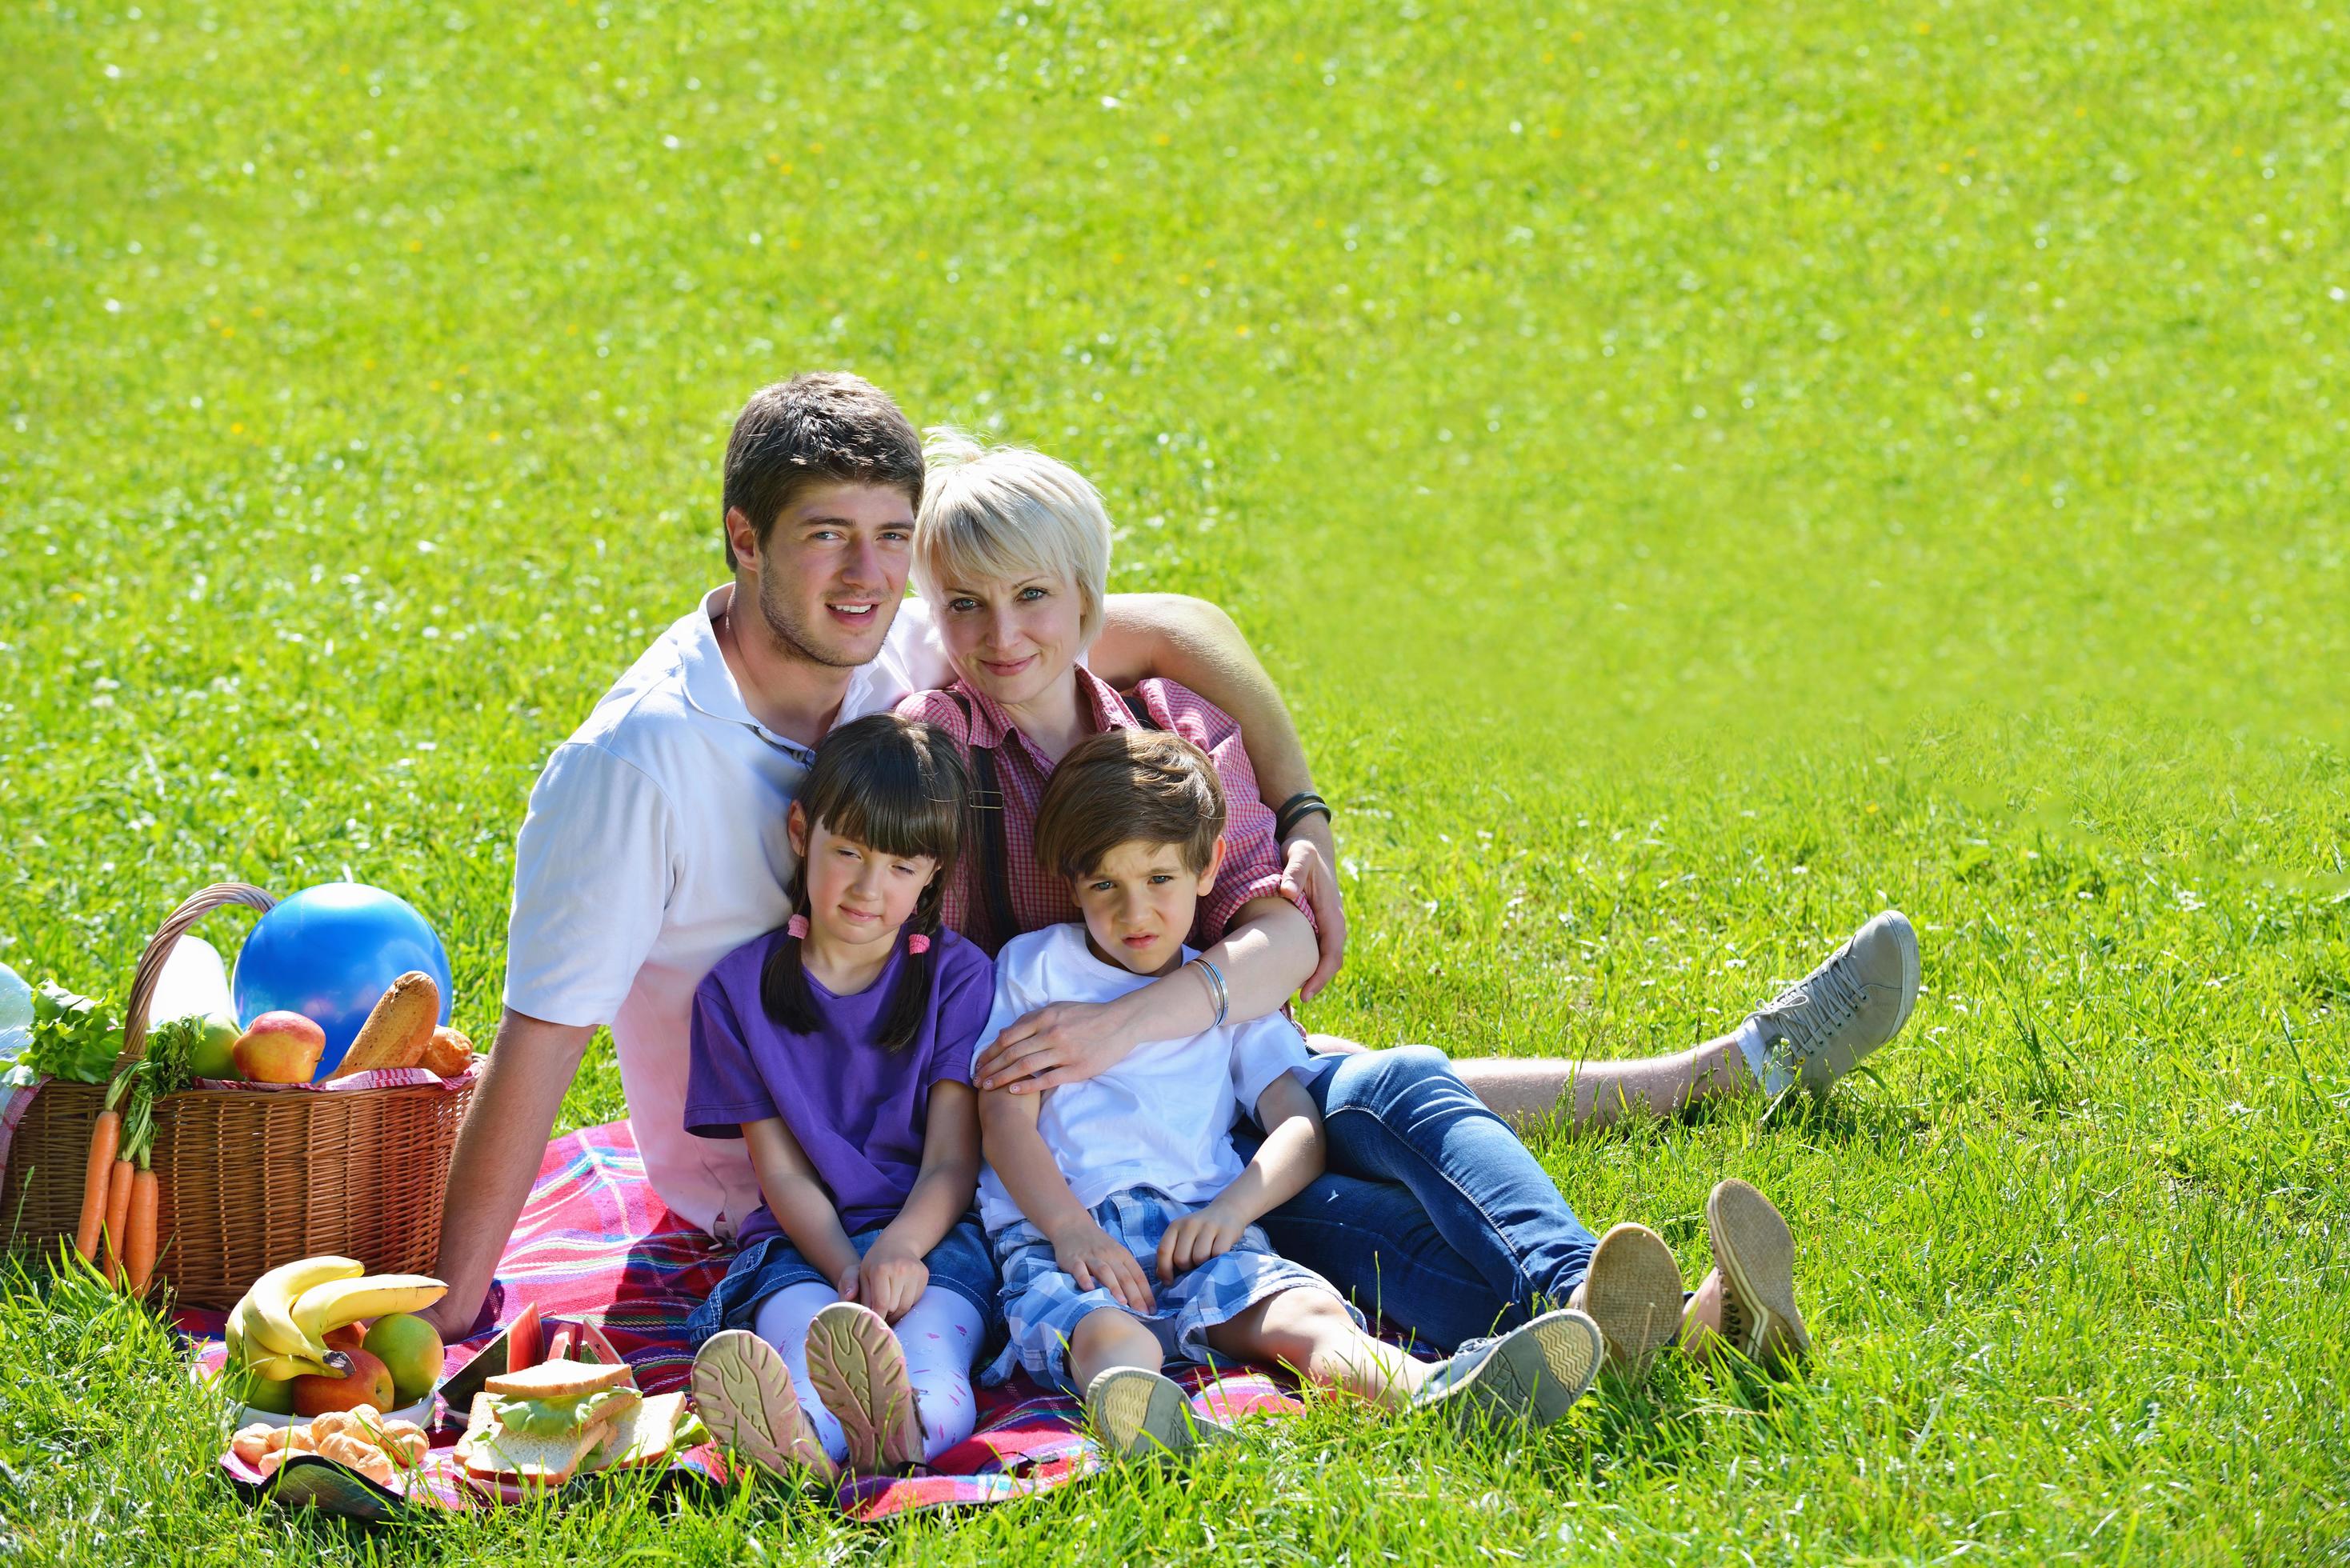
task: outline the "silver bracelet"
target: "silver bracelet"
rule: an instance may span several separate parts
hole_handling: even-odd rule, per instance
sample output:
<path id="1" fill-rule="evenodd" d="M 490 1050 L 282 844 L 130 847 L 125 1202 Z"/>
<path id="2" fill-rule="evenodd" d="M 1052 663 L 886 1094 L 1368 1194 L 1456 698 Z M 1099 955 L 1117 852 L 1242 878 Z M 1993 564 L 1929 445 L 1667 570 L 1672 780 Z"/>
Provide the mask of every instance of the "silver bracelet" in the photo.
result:
<path id="1" fill-rule="evenodd" d="M 1193 961 L 1207 981 L 1215 1010 L 1215 1016 L 1211 1027 L 1221 1027 L 1227 1020 L 1230 1000 L 1226 982 L 1215 965 L 1203 956 Z"/>

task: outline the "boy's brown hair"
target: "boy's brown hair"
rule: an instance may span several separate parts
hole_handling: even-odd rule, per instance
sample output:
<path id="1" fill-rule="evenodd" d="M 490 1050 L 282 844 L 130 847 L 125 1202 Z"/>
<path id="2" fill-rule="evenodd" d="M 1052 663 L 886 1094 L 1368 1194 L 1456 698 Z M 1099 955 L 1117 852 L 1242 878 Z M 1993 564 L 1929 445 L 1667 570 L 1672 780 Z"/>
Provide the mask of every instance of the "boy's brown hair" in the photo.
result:
<path id="1" fill-rule="evenodd" d="M 1042 797 L 1035 830 L 1036 857 L 1042 868 L 1075 881 L 1094 871 L 1118 846 L 1133 842 L 1180 846 L 1187 868 L 1196 873 L 1207 870 L 1228 816 L 1225 798 L 1211 758 L 1192 742 L 1168 732 L 1115 728 L 1084 741 L 1067 753 L 1053 772 Z"/>
<path id="2" fill-rule="evenodd" d="M 896 488 L 919 508 L 923 491 L 925 465 L 920 439 L 889 395 L 858 376 L 843 372 L 806 372 L 754 391 L 736 419 L 726 451 L 722 512 L 743 511 L 763 548 L 777 516 L 806 488 L 820 483 L 853 483 Z M 726 563 L 732 570 L 737 564 L 731 543 L 726 545 Z"/>

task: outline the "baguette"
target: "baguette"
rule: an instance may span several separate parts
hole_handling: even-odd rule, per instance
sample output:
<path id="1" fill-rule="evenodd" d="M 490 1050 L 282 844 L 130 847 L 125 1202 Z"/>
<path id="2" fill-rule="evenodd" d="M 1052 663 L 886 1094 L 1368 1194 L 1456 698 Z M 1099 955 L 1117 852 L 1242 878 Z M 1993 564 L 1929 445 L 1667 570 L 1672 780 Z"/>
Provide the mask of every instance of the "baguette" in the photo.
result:
<path id="1" fill-rule="evenodd" d="M 441 1005 L 439 989 L 432 977 L 419 971 L 401 974 L 379 1000 L 329 1080 L 369 1070 L 412 1067 L 421 1062 L 432 1040 Z"/>

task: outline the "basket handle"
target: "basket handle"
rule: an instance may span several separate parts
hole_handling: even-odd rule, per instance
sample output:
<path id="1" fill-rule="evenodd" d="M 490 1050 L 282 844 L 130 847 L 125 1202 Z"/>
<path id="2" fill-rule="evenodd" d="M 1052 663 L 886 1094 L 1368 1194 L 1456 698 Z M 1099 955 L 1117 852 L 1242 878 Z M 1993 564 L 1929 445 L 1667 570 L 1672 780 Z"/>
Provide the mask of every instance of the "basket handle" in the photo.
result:
<path id="1" fill-rule="evenodd" d="M 122 1062 L 127 1063 L 142 1056 L 147 1034 L 147 1012 L 162 971 L 178 939 L 205 915 L 230 905 L 244 905 L 265 913 L 276 905 L 276 898 L 259 888 L 238 881 L 209 885 L 182 902 L 163 922 L 148 943 L 139 961 L 126 1007 Z"/>

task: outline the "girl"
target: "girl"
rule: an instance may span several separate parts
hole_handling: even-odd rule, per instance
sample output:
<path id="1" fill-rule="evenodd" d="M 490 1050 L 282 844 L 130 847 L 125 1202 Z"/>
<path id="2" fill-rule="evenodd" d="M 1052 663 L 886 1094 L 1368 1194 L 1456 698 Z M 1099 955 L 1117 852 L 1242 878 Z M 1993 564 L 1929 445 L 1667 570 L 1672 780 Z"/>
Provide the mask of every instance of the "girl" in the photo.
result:
<path id="1" fill-rule="evenodd" d="M 695 996 L 685 1120 L 692 1134 L 746 1139 L 765 1202 L 740 1228 L 741 1248 L 723 1281 L 688 1324 L 698 1353 L 691 1383 L 705 1425 L 739 1455 L 781 1471 L 796 1465 L 828 1481 L 843 1464 L 861 1474 L 931 1459 L 972 1432 L 974 1412 L 969 1373 L 995 1306 L 996 1276 L 972 1208 L 981 1155 L 970 1059 L 993 1002 L 992 963 L 980 950 L 942 928 L 941 906 L 959 851 L 967 786 L 955 744 L 932 725 L 880 713 L 841 726 L 822 743 L 786 826 L 799 861 L 788 925 L 729 953 L 702 981 Z"/>

